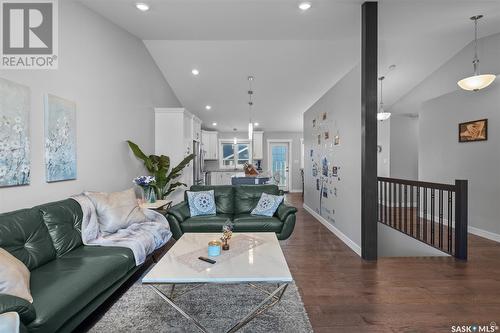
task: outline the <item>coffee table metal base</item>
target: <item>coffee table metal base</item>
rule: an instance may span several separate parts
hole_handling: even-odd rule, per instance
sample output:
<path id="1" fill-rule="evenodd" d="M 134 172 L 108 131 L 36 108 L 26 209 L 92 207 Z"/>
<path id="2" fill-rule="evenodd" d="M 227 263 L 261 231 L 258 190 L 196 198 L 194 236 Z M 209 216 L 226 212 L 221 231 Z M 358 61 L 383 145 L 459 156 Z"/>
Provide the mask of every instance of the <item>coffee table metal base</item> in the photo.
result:
<path id="1" fill-rule="evenodd" d="M 235 332 L 247 324 L 256 317 L 281 301 L 282 297 L 288 286 L 288 282 L 283 284 L 278 284 L 278 287 L 274 291 L 270 292 L 254 284 L 249 284 L 250 286 L 259 290 L 268 295 L 262 302 L 243 318 L 232 326 L 226 333 L 230 333 Z M 183 310 L 174 302 L 174 298 L 181 296 L 193 290 L 206 285 L 204 284 L 196 284 L 195 287 L 189 289 L 179 294 L 175 294 L 175 284 L 172 284 L 171 295 L 167 295 L 154 285 L 150 284 L 149 286 L 165 301 L 169 304 L 182 315 L 190 321 L 201 331 L 205 333 L 209 333 L 209 331 L 198 321 Z"/>

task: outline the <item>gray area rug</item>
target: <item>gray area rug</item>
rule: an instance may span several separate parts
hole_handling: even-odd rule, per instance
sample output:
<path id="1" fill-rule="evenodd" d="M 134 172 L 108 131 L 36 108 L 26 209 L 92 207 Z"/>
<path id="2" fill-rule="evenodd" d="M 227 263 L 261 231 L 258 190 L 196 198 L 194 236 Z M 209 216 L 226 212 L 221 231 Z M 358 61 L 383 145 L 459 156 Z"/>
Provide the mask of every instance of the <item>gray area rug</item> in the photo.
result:
<path id="1" fill-rule="evenodd" d="M 150 287 L 136 283 L 116 302 L 94 326 L 90 331 L 98 333 L 105 332 L 199 332 L 198 328 L 185 318 L 157 295 Z M 247 314 L 267 296 L 260 291 L 247 285 L 206 285 L 179 297 L 176 302 L 182 309 L 195 318 L 211 332 L 224 332 L 236 322 Z M 288 287 L 281 302 L 258 316 L 238 332 L 266 333 L 273 332 L 302 333 L 313 332 L 311 325 L 296 286 L 292 283 Z M 267 290 L 272 291 L 277 285 L 271 285 L 259 284 Z M 163 286 L 162 290 L 169 296 L 170 286 Z M 181 291 L 182 286 L 176 286 L 176 291 Z"/>

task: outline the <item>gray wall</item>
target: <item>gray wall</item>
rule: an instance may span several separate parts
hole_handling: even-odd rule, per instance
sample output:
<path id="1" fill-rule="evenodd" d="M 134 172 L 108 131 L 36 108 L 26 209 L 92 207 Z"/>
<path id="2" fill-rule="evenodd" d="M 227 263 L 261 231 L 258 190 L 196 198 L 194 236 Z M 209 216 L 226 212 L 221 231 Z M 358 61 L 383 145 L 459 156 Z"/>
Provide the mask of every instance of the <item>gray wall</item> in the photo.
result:
<path id="1" fill-rule="evenodd" d="M 408 113 L 419 113 L 419 180 L 450 183 L 457 179 L 469 179 L 469 224 L 472 232 L 495 239 L 500 240 L 500 179 L 499 175 L 500 159 L 500 86 L 499 79 L 491 86 L 479 92 L 467 92 L 458 88 L 456 82 L 463 77 L 471 75 L 472 71 L 471 63 L 473 52 L 472 45 L 468 45 L 395 105 L 393 110 Z M 479 52 L 482 73 L 500 73 L 500 33 L 479 40 Z M 489 118 L 488 141 L 484 142 L 458 143 L 458 123 L 482 118 Z"/>
<path id="2" fill-rule="evenodd" d="M 342 233 L 345 237 L 339 236 L 352 247 L 353 243 L 359 249 L 361 245 L 361 72 L 359 64 L 336 84 L 309 109 L 304 114 L 305 170 L 305 205 L 318 214 L 332 226 Z M 323 181 L 328 191 L 328 198 L 323 198 L 316 187 L 317 178 Z M 321 161 L 325 156 L 328 160 L 328 178 L 321 175 Z M 330 140 L 323 141 L 324 135 L 319 146 L 317 140 L 317 135 L 327 129 L 330 133 Z M 340 167 L 338 178 L 331 176 L 332 166 Z M 313 163 L 319 164 L 318 176 L 313 176 Z M 333 145 L 333 139 L 337 133 L 340 138 L 340 145 Z M 323 122 L 321 118 L 322 113 L 327 113 L 327 120 Z M 316 128 L 312 126 L 313 119 L 316 119 Z M 309 156 L 313 150 L 313 157 Z"/>
<path id="3" fill-rule="evenodd" d="M 71 1 L 59 1 L 59 38 L 60 58 L 58 70 L 1 70 L 0 77 L 31 87 L 31 123 L 31 186 L 0 188 L 0 211 L 7 211 L 65 198 L 84 190 L 113 191 L 131 187 L 132 178 L 145 173 L 141 165 L 129 152 L 125 139 L 136 141 L 147 153 L 154 150 L 154 118 L 153 107 L 158 106 L 172 107 L 179 106 L 179 102 L 144 46 L 142 41 L 78 3 Z M 46 92 L 77 102 L 77 180 L 49 184 L 45 182 L 44 159 L 44 120 L 43 99 Z"/>
<path id="4" fill-rule="evenodd" d="M 394 178 L 418 180 L 418 118 L 405 115 L 392 115 L 390 122 L 390 176 Z"/>
<path id="5" fill-rule="evenodd" d="M 487 90 L 476 93 L 466 93 L 459 91 L 435 99 L 424 104 L 420 117 L 419 173 L 420 178 L 427 181 L 453 183 L 455 179 L 469 179 L 469 225 L 490 232 L 500 235 L 500 175 L 500 84 L 496 85 Z M 488 141 L 463 143 L 458 143 L 458 123 L 483 118 L 488 118 Z"/>
<path id="6" fill-rule="evenodd" d="M 267 147 L 267 140 L 278 140 L 276 139 L 292 140 L 292 150 L 291 154 L 292 172 L 292 186 L 291 190 L 295 190 L 297 191 L 302 190 L 302 184 L 300 172 L 300 146 L 301 144 L 300 140 L 304 137 L 302 132 L 268 132 L 264 131 L 263 140 L 263 157 L 262 164 L 263 172 L 268 171 L 268 160 L 267 156 L 268 152 Z M 219 139 L 231 139 L 235 137 L 239 139 L 247 139 L 248 136 L 247 132 L 219 132 Z M 205 161 L 205 170 L 215 170 L 219 168 L 219 161 Z"/>
<path id="7" fill-rule="evenodd" d="M 377 156 L 378 160 L 377 169 L 377 173 L 379 177 L 390 177 L 390 162 L 391 152 L 390 150 L 391 146 L 390 141 L 391 127 L 391 119 L 383 121 L 378 121 L 378 125 L 377 134 L 378 136 L 377 143 L 381 150 L 379 150 Z"/>
<path id="8" fill-rule="evenodd" d="M 403 233 L 381 223 L 378 223 L 378 257 L 403 257 L 434 256 L 449 256 L 449 255 L 435 248 L 413 238 L 404 234 Z"/>

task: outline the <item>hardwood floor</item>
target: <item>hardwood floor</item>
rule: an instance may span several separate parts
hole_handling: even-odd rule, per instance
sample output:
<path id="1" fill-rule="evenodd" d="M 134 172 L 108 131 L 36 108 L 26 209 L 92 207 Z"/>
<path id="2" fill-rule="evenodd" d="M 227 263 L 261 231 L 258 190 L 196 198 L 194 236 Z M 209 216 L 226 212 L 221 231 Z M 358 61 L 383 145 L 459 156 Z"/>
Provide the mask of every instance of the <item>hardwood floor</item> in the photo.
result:
<path id="1" fill-rule="evenodd" d="M 286 199 L 298 208 L 296 227 L 291 237 L 282 243 L 282 248 L 301 295 L 315 333 L 345 332 L 349 333 L 366 332 L 451 332 L 451 325 L 488 324 L 493 321 L 500 323 L 500 244 L 473 235 L 469 235 L 469 262 L 461 262 L 451 257 L 405 258 L 382 258 L 375 262 L 363 261 L 339 239 L 302 208 L 301 194 L 289 194 Z M 140 276 L 141 272 L 131 279 L 84 322 L 75 331 L 86 332 Z M 172 241 L 155 255 L 157 260 L 173 245 Z"/>
<path id="2" fill-rule="evenodd" d="M 382 258 L 375 262 L 364 262 L 340 240 L 302 208 L 302 199 L 300 195 L 290 194 L 287 199 L 298 207 L 297 222 L 293 235 L 281 245 L 301 295 L 315 332 L 451 332 L 451 325 L 488 324 L 493 321 L 500 323 L 500 244 L 469 234 L 469 262 L 462 262 L 450 257 L 414 258 Z"/>

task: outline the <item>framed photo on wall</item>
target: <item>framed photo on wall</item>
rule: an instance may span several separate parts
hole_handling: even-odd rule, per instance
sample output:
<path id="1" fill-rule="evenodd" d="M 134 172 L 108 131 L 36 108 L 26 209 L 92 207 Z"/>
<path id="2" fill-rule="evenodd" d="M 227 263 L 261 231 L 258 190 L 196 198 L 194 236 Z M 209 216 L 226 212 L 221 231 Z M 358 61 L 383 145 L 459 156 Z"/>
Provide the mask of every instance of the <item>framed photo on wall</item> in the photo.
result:
<path id="1" fill-rule="evenodd" d="M 482 119 L 463 123 L 459 123 L 459 142 L 466 142 L 483 141 L 487 141 L 488 131 L 488 119 Z"/>

